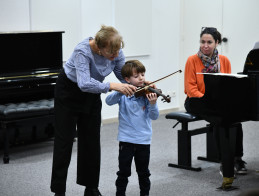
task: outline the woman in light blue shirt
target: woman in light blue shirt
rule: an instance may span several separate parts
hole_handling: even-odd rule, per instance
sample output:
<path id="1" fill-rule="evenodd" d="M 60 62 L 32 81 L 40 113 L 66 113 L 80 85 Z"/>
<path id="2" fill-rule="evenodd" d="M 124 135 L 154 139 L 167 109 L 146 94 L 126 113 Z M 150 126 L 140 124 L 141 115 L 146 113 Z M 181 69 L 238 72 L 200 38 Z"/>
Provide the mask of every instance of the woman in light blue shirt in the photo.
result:
<path id="1" fill-rule="evenodd" d="M 76 46 L 71 56 L 64 66 L 57 81 L 55 92 L 55 134 L 53 160 L 51 186 L 51 190 L 57 196 L 64 196 L 66 191 L 66 182 L 68 169 L 71 157 L 73 140 L 77 130 L 78 142 L 77 179 L 77 183 L 86 187 L 84 194 L 86 196 L 102 196 L 98 189 L 100 168 L 100 135 L 101 113 L 102 101 L 101 103 L 100 93 L 106 93 L 112 89 L 128 96 L 134 94 L 136 87 L 126 83 L 120 83 L 103 82 L 106 76 L 113 72 L 120 81 L 124 82 L 121 73 L 121 69 L 125 62 L 125 58 L 121 49 L 124 45 L 122 38 L 114 27 L 107 26 L 102 26 L 94 38 L 88 37 Z"/>

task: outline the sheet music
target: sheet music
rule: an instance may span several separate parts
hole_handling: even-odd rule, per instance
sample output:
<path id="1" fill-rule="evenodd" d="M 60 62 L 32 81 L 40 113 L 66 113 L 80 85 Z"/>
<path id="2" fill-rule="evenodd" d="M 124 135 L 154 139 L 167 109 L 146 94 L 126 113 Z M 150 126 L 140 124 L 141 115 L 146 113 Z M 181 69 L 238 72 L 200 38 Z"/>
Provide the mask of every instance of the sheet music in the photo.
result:
<path id="1" fill-rule="evenodd" d="M 221 73 L 195 73 L 198 74 L 202 74 L 213 75 L 222 76 L 226 76 L 240 78 L 249 77 L 247 75 L 243 74 L 235 74 Z"/>

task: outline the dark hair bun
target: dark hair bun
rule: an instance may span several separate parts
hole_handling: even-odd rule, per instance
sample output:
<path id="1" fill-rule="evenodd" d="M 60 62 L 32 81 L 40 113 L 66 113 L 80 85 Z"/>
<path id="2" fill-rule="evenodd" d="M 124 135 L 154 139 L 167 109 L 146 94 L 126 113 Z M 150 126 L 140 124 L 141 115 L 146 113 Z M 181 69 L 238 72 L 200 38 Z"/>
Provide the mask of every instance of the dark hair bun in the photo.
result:
<path id="1" fill-rule="evenodd" d="M 212 27 L 202 27 L 201 33 L 200 36 L 201 38 L 203 34 L 211 34 L 216 42 L 218 42 L 219 45 L 222 41 L 221 35 L 220 32 L 218 32 L 216 28 Z"/>

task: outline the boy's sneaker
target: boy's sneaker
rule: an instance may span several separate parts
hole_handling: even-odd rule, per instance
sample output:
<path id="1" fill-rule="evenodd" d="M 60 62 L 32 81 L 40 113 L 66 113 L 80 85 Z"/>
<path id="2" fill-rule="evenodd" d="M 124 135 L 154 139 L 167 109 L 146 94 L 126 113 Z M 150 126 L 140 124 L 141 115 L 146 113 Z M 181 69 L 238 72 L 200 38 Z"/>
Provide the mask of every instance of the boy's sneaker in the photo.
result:
<path id="1" fill-rule="evenodd" d="M 245 164 L 247 164 L 246 162 L 241 159 L 237 159 L 237 161 L 236 159 L 234 164 L 235 172 L 237 174 L 243 175 L 247 174 L 247 170 Z"/>

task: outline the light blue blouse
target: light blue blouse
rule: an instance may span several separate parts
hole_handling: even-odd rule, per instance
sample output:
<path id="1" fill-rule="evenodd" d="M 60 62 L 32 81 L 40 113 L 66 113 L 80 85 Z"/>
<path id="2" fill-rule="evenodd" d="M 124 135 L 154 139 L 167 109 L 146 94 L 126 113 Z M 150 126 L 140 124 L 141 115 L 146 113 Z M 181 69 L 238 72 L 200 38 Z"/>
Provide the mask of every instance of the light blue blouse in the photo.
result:
<path id="1" fill-rule="evenodd" d="M 112 62 L 104 57 L 94 53 L 91 49 L 89 42 L 89 40 L 93 39 L 92 37 L 88 37 L 76 46 L 71 56 L 63 67 L 66 74 L 69 79 L 77 84 L 80 89 L 84 92 L 97 93 L 108 93 L 110 86 L 110 82 L 103 82 L 106 76 L 110 74 L 113 71 L 118 79 L 122 82 L 125 82 L 121 75 L 121 69 L 125 62 L 125 57 L 121 49 L 119 52 L 119 55 Z"/>

